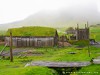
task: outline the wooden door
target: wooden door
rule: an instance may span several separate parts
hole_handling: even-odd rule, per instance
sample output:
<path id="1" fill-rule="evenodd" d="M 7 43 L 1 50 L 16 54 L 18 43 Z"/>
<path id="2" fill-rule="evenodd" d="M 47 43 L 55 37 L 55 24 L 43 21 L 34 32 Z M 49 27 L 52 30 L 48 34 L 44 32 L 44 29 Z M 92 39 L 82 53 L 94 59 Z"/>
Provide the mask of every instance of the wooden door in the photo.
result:
<path id="1" fill-rule="evenodd" d="M 42 41 L 41 40 L 37 40 L 37 47 L 41 47 L 42 45 Z"/>

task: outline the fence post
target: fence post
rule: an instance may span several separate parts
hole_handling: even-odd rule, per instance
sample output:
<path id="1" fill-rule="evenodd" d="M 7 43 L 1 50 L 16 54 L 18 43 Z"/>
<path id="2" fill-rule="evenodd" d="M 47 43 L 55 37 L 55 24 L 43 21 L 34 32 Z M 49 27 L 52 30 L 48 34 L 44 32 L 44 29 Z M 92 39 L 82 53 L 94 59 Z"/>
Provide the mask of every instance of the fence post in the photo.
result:
<path id="1" fill-rule="evenodd" d="M 88 50 L 89 58 L 90 56 L 90 34 L 88 34 Z M 88 20 L 87 23 L 88 33 L 89 33 Z"/>
<path id="2" fill-rule="evenodd" d="M 12 32 L 10 30 L 10 61 L 13 62 L 13 58 L 12 49 Z"/>

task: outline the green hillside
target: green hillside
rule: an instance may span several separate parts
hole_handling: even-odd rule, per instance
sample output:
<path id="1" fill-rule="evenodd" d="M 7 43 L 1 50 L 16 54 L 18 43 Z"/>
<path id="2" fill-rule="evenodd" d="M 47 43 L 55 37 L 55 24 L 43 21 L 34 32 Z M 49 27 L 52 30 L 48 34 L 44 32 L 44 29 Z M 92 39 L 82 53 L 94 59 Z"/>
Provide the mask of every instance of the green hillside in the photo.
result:
<path id="1" fill-rule="evenodd" d="M 94 27 L 90 27 L 90 38 L 92 38 L 96 40 L 96 41 L 100 41 L 100 26 L 96 26 Z"/>
<path id="2" fill-rule="evenodd" d="M 43 27 L 36 26 L 32 27 L 26 27 L 16 28 L 8 29 L 7 33 L 6 34 L 8 37 L 11 30 L 13 36 L 54 36 L 56 31 L 56 29 L 47 27 Z"/>

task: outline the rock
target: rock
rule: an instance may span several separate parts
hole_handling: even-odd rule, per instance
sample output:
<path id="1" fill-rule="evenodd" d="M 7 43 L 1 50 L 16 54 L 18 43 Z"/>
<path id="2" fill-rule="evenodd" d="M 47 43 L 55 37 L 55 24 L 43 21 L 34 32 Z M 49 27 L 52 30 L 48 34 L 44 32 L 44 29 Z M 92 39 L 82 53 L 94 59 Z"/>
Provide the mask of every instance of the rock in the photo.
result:
<path id="1" fill-rule="evenodd" d="M 100 59 L 94 59 L 93 62 L 95 64 L 100 64 Z"/>
<path id="2" fill-rule="evenodd" d="M 70 54 L 76 54 L 76 52 L 67 52 Z"/>

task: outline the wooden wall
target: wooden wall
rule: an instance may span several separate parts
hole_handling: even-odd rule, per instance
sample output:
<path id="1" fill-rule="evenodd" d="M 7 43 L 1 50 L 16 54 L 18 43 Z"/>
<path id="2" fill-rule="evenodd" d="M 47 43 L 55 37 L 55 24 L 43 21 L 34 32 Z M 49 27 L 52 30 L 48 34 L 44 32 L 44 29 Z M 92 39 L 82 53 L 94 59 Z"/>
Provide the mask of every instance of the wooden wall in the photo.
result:
<path id="1" fill-rule="evenodd" d="M 18 47 L 47 47 L 54 46 L 54 37 L 14 37 L 12 38 L 13 42 L 13 46 Z M 9 37 L 5 37 L 5 43 L 9 44 L 7 45 L 9 46 L 10 41 L 9 40 L 10 38 Z"/>
<path id="2" fill-rule="evenodd" d="M 89 29 L 88 28 L 86 29 L 81 29 L 77 30 L 77 32 L 76 36 L 77 40 L 88 40 L 89 38 Z"/>

